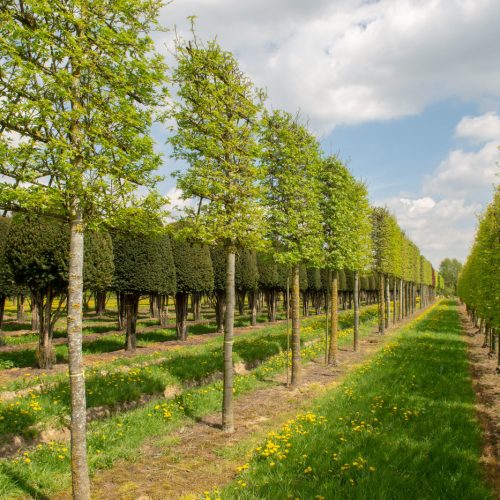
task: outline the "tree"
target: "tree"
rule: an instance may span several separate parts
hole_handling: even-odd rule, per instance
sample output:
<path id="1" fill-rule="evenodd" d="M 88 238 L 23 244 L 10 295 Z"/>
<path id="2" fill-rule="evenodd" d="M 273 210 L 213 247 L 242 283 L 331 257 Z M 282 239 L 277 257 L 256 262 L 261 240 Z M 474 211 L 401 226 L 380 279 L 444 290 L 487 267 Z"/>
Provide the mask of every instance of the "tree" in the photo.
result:
<path id="1" fill-rule="evenodd" d="M 189 295 L 194 293 L 205 294 L 212 292 L 214 285 L 214 268 L 212 264 L 209 247 L 205 245 L 195 244 L 182 241 L 174 240 L 172 247 L 177 279 L 177 288 L 175 297 L 177 338 L 181 340 L 187 340 L 187 312 Z"/>
<path id="2" fill-rule="evenodd" d="M 292 371 L 291 382 L 292 386 L 300 385 L 301 379 L 300 329 L 300 263 L 319 265 L 322 244 L 321 217 L 318 205 L 319 199 L 318 170 L 320 166 L 320 153 L 317 141 L 304 126 L 288 113 L 281 111 L 275 111 L 264 115 L 261 137 L 262 155 L 262 162 L 267 173 L 264 182 L 265 196 L 264 201 L 268 226 L 267 236 L 274 249 L 274 257 L 277 262 L 290 267 L 292 271 Z"/>
<path id="3" fill-rule="evenodd" d="M 330 339 L 328 353 L 328 364 L 337 365 L 338 333 L 338 303 L 339 275 L 345 269 L 359 272 L 365 268 L 370 251 L 370 238 L 367 193 L 364 185 L 355 180 L 347 169 L 337 157 L 331 156 L 324 159 L 319 175 L 321 197 L 319 206 L 322 214 L 322 220 L 324 244 L 324 267 L 331 271 L 331 322 Z M 345 277 L 341 289 L 347 289 Z M 357 339 L 357 323 L 355 337 Z M 355 298 L 356 312 L 357 305 Z"/>
<path id="4" fill-rule="evenodd" d="M 177 84 L 179 100 L 172 106 L 171 115 L 178 126 L 170 139 L 173 149 L 173 156 L 188 162 L 189 167 L 185 173 L 177 173 L 178 186 L 186 199 L 198 199 L 197 209 L 187 209 L 186 234 L 192 239 L 208 244 L 218 244 L 225 248 L 227 261 L 225 326 L 224 331 L 224 377 L 222 422 L 224 432 L 234 432 L 233 403 L 233 364 L 232 360 L 235 292 L 235 256 L 239 248 L 253 249 L 260 245 L 263 220 L 262 211 L 258 203 L 260 171 L 256 161 L 258 150 L 256 135 L 263 98 L 263 93 L 255 88 L 250 80 L 239 68 L 236 60 L 232 54 L 221 49 L 214 40 L 204 45 L 195 36 L 192 42 L 177 41 L 175 54 L 177 65 L 173 73 L 173 80 Z"/>
<path id="5" fill-rule="evenodd" d="M 13 217 L 7 238 L 5 252 L 5 257 L 13 278 L 17 285 L 29 288 L 32 298 L 32 307 L 36 308 L 38 320 L 39 334 L 39 342 L 36 353 L 37 362 L 40 368 L 51 368 L 55 360 L 55 353 L 52 344 L 54 326 L 62 311 L 65 303 L 68 284 L 69 226 L 60 220 L 30 215 L 17 214 Z M 53 306 L 54 300 L 59 296 L 59 303 L 57 308 L 54 312 Z"/>
<path id="6" fill-rule="evenodd" d="M 462 269 L 462 263 L 455 258 L 444 258 L 440 264 L 439 271 L 443 278 L 445 283 L 445 293 L 452 295 L 455 295 L 457 291 L 457 285 L 458 277 Z"/>
<path id="7" fill-rule="evenodd" d="M 154 54 L 154 44 L 150 34 L 163 3 L 150 0 L 126 0 L 119 2 L 7 0 L 0 11 L 0 47 L 2 62 L 0 77 L 0 173 L 4 177 L 0 184 L 0 205 L 3 209 L 34 211 L 61 217 L 70 223 L 70 246 L 68 300 L 69 305 L 68 324 L 69 366 L 71 389 L 71 444 L 73 496 L 79 500 L 90 497 L 86 456 L 85 387 L 82 357 L 82 308 L 83 236 L 85 225 L 97 225 L 122 207 L 132 208 L 137 201 L 134 194 L 139 186 L 153 187 L 157 179 L 153 174 L 160 162 L 148 133 L 156 111 L 164 101 L 166 68 L 161 58 Z M 150 203 L 150 208 L 157 208 L 158 203 Z"/>
<path id="8" fill-rule="evenodd" d="M 114 260 L 115 275 L 114 280 L 114 287 L 118 291 L 123 302 L 126 315 L 126 333 L 125 350 L 134 352 L 136 348 L 136 328 L 140 296 L 152 293 L 167 295 L 175 293 L 176 289 L 176 274 L 169 237 L 165 232 L 144 234 L 121 231 L 113 234 Z"/>
<path id="9" fill-rule="evenodd" d="M 90 230 L 84 233 L 84 257 L 83 280 L 83 288 L 93 293 L 95 298 L 95 306 L 98 317 L 104 313 L 106 300 L 106 292 L 111 286 L 113 282 L 114 270 L 114 259 L 112 241 L 111 237 L 107 231 L 92 231 Z"/>

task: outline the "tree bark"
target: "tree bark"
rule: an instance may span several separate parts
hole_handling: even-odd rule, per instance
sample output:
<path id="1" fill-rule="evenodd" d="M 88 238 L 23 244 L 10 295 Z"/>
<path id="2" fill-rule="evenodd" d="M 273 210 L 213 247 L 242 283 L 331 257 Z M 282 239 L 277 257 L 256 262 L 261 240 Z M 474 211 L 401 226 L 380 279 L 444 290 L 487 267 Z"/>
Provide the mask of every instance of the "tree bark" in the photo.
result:
<path id="1" fill-rule="evenodd" d="M 379 333 L 383 335 L 385 332 L 385 292 L 385 279 L 384 275 L 380 272 L 379 279 Z"/>
<path id="2" fill-rule="evenodd" d="M 157 307 L 159 312 L 160 325 L 163 329 L 167 326 L 168 322 L 168 303 L 169 299 L 168 295 L 163 294 L 159 294 L 157 298 L 158 303 Z"/>
<path id="3" fill-rule="evenodd" d="M 296 387 L 300 385 L 302 378 L 301 356 L 300 335 L 300 275 L 299 264 L 295 264 L 292 269 L 292 289 L 291 293 L 292 313 L 292 362 L 291 385 L 292 387 Z"/>
<path id="4" fill-rule="evenodd" d="M 95 308 L 97 317 L 101 317 L 105 314 L 106 296 L 106 291 L 96 291 L 95 294 Z"/>
<path id="5" fill-rule="evenodd" d="M 125 350 L 129 352 L 135 352 L 137 343 L 136 327 L 137 321 L 138 308 L 139 300 L 139 296 L 135 294 L 125 294 L 126 314 L 126 333 Z"/>
<path id="6" fill-rule="evenodd" d="M 385 309 L 385 329 L 389 328 L 390 308 L 390 282 L 389 277 L 385 277 L 385 300 L 386 304 Z"/>
<path id="7" fill-rule="evenodd" d="M 329 348 L 328 359 L 328 364 L 332 366 L 337 366 L 338 364 L 337 356 L 338 346 L 338 272 L 334 271 L 332 275 L 331 294 L 331 328 Z"/>
<path id="8" fill-rule="evenodd" d="M 223 432 L 230 433 L 234 432 L 233 389 L 233 380 L 234 376 L 233 361 L 233 336 L 235 303 L 235 254 L 233 250 L 228 250 L 227 256 L 226 293 L 226 307 L 224 337 L 224 349 L 223 353 L 224 357 L 223 392 L 222 423 Z"/>
<path id="9" fill-rule="evenodd" d="M 77 199 L 74 204 L 73 216 L 71 221 L 69 272 L 67 329 L 68 337 L 69 361 L 69 371 L 71 398 L 71 463 L 73 496 L 74 500 L 90 500 L 90 485 L 87 461 L 86 430 L 86 405 L 85 380 L 83 366 L 82 343 L 83 261 L 84 249 L 83 222 L 81 209 Z"/>
<path id="10" fill-rule="evenodd" d="M 201 321 L 201 294 L 199 293 L 193 293 L 192 296 L 193 316 L 194 321 Z"/>
<path id="11" fill-rule="evenodd" d="M 34 331 L 38 332 L 39 330 L 39 320 L 40 322 L 39 314 L 39 310 L 35 293 L 31 293 L 31 330 Z"/>
<path id="12" fill-rule="evenodd" d="M 25 298 L 23 294 L 19 294 L 17 297 L 17 321 L 20 322 L 24 322 L 25 318 L 25 313 L 24 308 L 25 302 Z"/>
<path id="13" fill-rule="evenodd" d="M 251 326 L 253 327 L 257 326 L 257 301 L 258 303 L 257 296 L 257 291 L 253 289 L 250 293 L 251 307 Z"/>
<path id="14" fill-rule="evenodd" d="M 226 308 L 225 301 L 225 292 L 217 291 L 216 294 L 216 304 L 215 308 L 216 316 L 217 329 L 217 333 L 224 333 L 224 328 L 225 306 Z"/>
<path id="15" fill-rule="evenodd" d="M 0 346 L 2 346 L 6 343 L 4 338 L 3 337 L 2 330 L 4 314 L 6 298 L 4 295 L 0 295 Z"/>
<path id="16" fill-rule="evenodd" d="M 354 351 L 358 351 L 359 347 L 359 275 L 358 271 L 354 271 L 354 289 L 353 293 L 354 305 L 354 322 L 353 326 L 354 332 L 354 345 L 353 347 Z"/>
<path id="17" fill-rule="evenodd" d="M 185 292 L 177 292 L 175 301 L 176 317 L 176 324 L 177 340 L 187 340 L 187 325 L 188 303 L 188 294 Z"/>

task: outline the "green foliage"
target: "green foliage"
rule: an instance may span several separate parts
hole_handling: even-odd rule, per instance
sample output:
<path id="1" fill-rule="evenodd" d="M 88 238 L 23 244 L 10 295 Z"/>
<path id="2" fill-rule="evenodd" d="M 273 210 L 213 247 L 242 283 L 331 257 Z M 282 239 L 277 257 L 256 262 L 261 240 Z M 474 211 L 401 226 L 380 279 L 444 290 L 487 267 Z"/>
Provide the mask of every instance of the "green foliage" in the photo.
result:
<path id="1" fill-rule="evenodd" d="M 212 264 L 209 247 L 204 245 L 182 241 L 172 240 L 172 250 L 175 266 L 177 282 L 177 292 L 194 293 L 208 293 L 212 291 L 214 287 L 214 267 Z"/>
<path id="2" fill-rule="evenodd" d="M 11 218 L 7 217 L 0 217 L 0 296 L 9 296 L 18 292 L 14 282 L 11 269 L 7 262 L 5 254 L 8 233 L 10 228 Z"/>
<path id="3" fill-rule="evenodd" d="M 235 273 L 235 278 L 236 288 L 240 290 L 255 290 L 258 288 L 259 280 L 259 273 L 257 263 L 257 257 L 255 251 L 243 249 L 237 255 Z"/>
<path id="4" fill-rule="evenodd" d="M 336 156 L 329 156 L 323 160 L 319 175 L 320 189 L 321 193 L 320 205 L 323 221 L 323 228 L 325 244 L 324 255 L 324 265 L 333 270 L 347 269 L 362 270 L 366 268 L 370 262 L 371 240 L 370 209 L 365 185 L 355 180 L 349 171 Z"/>
<path id="5" fill-rule="evenodd" d="M 321 273 L 320 269 L 316 268 L 307 268 L 307 287 L 309 292 L 314 293 L 321 291 L 323 286 L 321 278 Z"/>
<path id="6" fill-rule="evenodd" d="M 66 290 L 68 277 L 69 231 L 68 225 L 56 219 L 51 219 L 33 215 L 27 215 L 15 214 L 12 219 L 10 230 L 7 237 L 5 258 L 11 269 L 13 278 L 18 285 L 27 287 L 34 291 L 44 291 L 48 287 L 57 292 Z"/>
<path id="7" fill-rule="evenodd" d="M 58 213 L 70 219 L 75 208 L 75 199 L 87 222 L 97 222 L 138 201 L 134 194 L 138 185 L 153 187 L 157 179 L 153 173 L 160 164 L 160 157 L 154 152 L 150 129 L 153 120 L 166 95 L 165 83 L 166 67 L 161 57 L 154 54 L 154 43 L 149 33 L 158 27 L 155 20 L 163 3 L 151 0 L 65 3 L 29 0 L 6 2 L 0 11 L 0 31 L 2 62 L 0 78 L 0 121 L 2 128 L 0 135 L 0 172 L 4 177 L 0 183 L 0 206 L 13 208 L 22 207 L 29 211 Z"/>
<path id="8" fill-rule="evenodd" d="M 83 285 L 85 290 L 95 291 L 105 291 L 110 288 L 113 282 L 114 270 L 114 260 L 112 240 L 108 232 L 101 231 L 86 231 L 84 238 L 84 256 Z"/>
<path id="9" fill-rule="evenodd" d="M 176 172 L 178 186 L 182 191 L 184 199 L 197 198 L 199 202 L 196 208 L 186 208 L 186 223 L 181 230 L 192 239 L 209 244 L 230 245 L 234 252 L 237 248 L 254 248 L 260 244 L 263 231 L 262 209 L 258 202 L 260 190 L 257 182 L 263 174 L 256 161 L 259 149 L 256 137 L 259 113 L 262 107 L 263 93 L 255 88 L 247 76 L 241 71 L 235 58 L 231 53 L 223 50 L 214 40 L 204 45 L 195 37 L 193 41 L 185 42 L 177 39 L 175 54 L 177 65 L 173 73 L 173 80 L 178 87 L 179 100 L 172 105 L 170 115 L 177 123 L 174 135 L 169 138 L 175 158 L 187 161 L 189 168 L 184 172 Z"/>
<path id="10" fill-rule="evenodd" d="M 227 254 L 224 248 L 220 246 L 215 246 L 210 248 L 210 253 L 213 270 L 214 278 L 213 277 L 214 286 L 213 287 L 215 292 L 226 292 L 227 262 Z"/>
<path id="11" fill-rule="evenodd" d="M 442 276 L 444 280 L 445 286 L 449 292 L 453 294 L 457 292 L 457 287 L 458 277 L 464 265 L 455 258 L 446 258 L 440 262 L 439 272 Z"/>
<path id="12" fill-rule="evenodd" d="M 321 224 L 321 213 L 319 209 L 320 188 L 317 179 L 321 163 L 320 158 L 319 144 L 309 131 L 288 113 L 280 111 L 264 114 L 261 137 L 262 155 L 262 162 L 267 174 L 263 183 L 265 191 L 264 204 L 268 227 L 267 237 L 273 245 L 275 252 L 275 259 L 279 262 L 292 265 L 302 262 L 318 264 L 321 258 L 322 237 Z"/>
<path id="13" fill-rule="evenodd" d="M 473 247 L 458 278 L 458 294 L 463 301 L 494 328 L 500 328 L 500 279 L 500 186 L 497 186 L 494 197 L 480 220 Z M 445 286 L 450 283 L 445 276 L 444 277 Z"/>
<path id="14" fill-rule="evenodd" d="M 164 233 L 142 234 L 118 232 L 113 235 L 114 263 L 115 273 L 113 286 L 118 291 L 126 293 L 143 294 L 151 293 L 172 294 L 176 292 L 176 267 L 174 263 L 170 241 L 169 237 Z"/>

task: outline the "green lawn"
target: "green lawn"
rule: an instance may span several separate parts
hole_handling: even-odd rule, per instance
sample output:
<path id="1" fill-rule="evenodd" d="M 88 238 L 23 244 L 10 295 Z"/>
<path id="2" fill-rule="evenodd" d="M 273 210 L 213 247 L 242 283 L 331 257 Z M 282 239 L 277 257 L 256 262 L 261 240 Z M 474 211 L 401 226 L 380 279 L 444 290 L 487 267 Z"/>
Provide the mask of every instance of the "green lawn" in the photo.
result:
<path id="1" fill-rule="evenodd" d="M 466 344 L 463 339 L 456 303 L 444 300 L 421 319 L 412 322 L 371 361 L 347 377 L 343 384 L 320 398 L 308 414 L 300 415 L 269 437 L 254 453 L 248 464 L 242 464 L 238 478 L 220 493 L 222 499 L 419 499 L 468 500 L 493 498 L 492 492 L 482 479 L 479 461 L 481 450 L 481 433 L 474 411 L 475 396 L 471 384 L 467 358 Z"/>

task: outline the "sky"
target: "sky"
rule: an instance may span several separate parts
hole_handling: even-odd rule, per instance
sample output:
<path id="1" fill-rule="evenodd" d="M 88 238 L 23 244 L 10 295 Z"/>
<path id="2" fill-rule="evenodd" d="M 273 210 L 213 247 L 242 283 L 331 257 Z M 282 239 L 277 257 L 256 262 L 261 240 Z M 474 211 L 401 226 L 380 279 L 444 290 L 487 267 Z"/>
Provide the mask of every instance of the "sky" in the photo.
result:
<path id="1" fill-rule="evenodd" d="M 500 0 L 174 0 L 162 8 L 161 23 L 189 38 L 189 16 L 196 16 L 196 32 L 205 40 L 216 38 L 223 48 L 234 53 L 243 69 L 258 87 L 267 89 L 267 108 L 297 112 L 317 136 L 326 154 L 336 153 L 349 167 L 354 175 L 367 183 L 371 203 L 389 208 L 397 217 L 400 225 L 436 268 L 445 256 L 465 260 L 472 243 L 478 217 L 492 197 L 493 186 L 500 181 L 500 35 Z M 157 142 L 166 155 L 162 172 L 168 176 L 162 187 L 175 204 L 179 196 L 170 173 L 179 166 L 169 159 L 163 130 L 154 129 Z M 173 34 L 171 30 L 156 37 L 158 50 L 168 55 L 173 46 Z"/>

